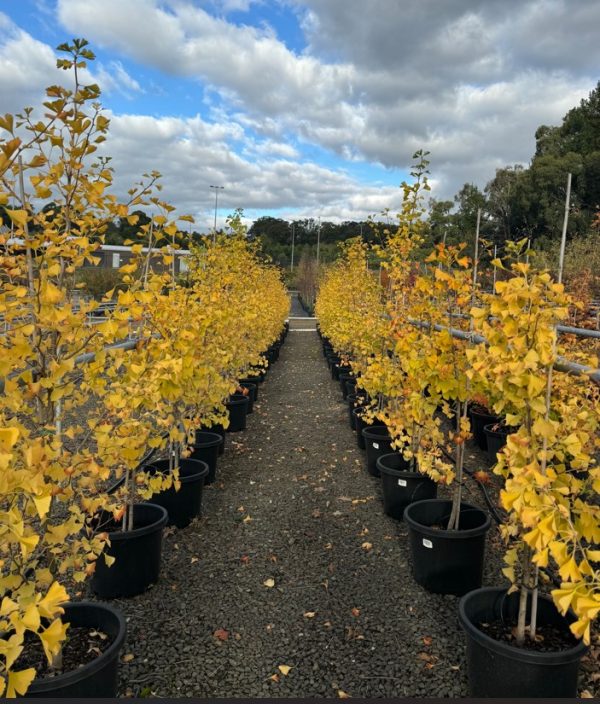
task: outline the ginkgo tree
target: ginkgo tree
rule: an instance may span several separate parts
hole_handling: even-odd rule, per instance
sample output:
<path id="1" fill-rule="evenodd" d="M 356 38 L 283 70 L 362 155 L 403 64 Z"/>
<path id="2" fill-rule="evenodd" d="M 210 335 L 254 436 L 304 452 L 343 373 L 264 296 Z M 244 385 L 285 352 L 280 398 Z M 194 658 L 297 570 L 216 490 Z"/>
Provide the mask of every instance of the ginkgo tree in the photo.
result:
<path id="1" fill-rule="evenodd" d="M 41 627 L 39 617 L 52 618 L 61 614 L 57 604 L 67 596 L 60 582 L 68 575 L 78 582 L 86 578 L 104 545 L 104 536 L 87 537 L 83 529 L 103 475 L 89 447 L 89 430 L 75 421 L 80 409 L 89 408 L 90 394 L 78 383 L 77 356 L 83 352 L 96 352 L 126 335 L 127 321 L 110 331 L 89 327 L 88 317 L 98 304 L 86 301 L 71 287 L 75 270 L 93 261 L 108 222 L 127 213 L 128 205 L 121 205 L 106 192 L 112 181 L 112 172 L 104 158 L 90 163 L 93 153 L 104 140 L 109 125 L 97 102 L 98 86 L 80 84 L 81 72 L 93 57 L 84 39 L 58 47 L 69 57 L 58 61 L 59 68 L 73 72 L 74 87 L 51 86 L 47 91 L 45 120 L 37 120 L 29 107 L 20 114 L 0 117 L 0 203 L 11 222 L 10 232 L 2 235 L 0 308 L 4 329 L 0 341 L 0 375 L 3 379 L 3 392 L 0 396 L 0 422 L 8 448 L 2 490 L 8 510 L 2 512 L 2 530 L 6 536 L 0 582 L 3 615 L 7 617 L 0 644 L 0 686 L 9 694 L 20 693 L 34 675 L 33 670 L 14 670 L 28 630 L 39 635 L 50 662 L 58 666 L 66 628 L 55 618 L 47 635 Z M 144 185 L 131 193 L 132 203 L 144 194 Z M 39 209 L 39 201 L 51 201 L 51 207 Z"/>
<path id="2" fill-rule="evenodd" d="M 471 310 L 476 328 L 488 340 L 487 350 L 472 350 L 469 354 L 474 371 L 485 377 L 490 388 L 498 392 L 495 410 L 501 412 L 508 408 L 507 422 L 519 429 L 509 436 L 494 471 L 506 479 L 500 501 L 508 513 L 508 521 L 501 529 L 507 545 L 505 574 L 520 591 L 517 641 L 536 637 L 538 588 L 548 578 L 548 569 L 556 569 L 562 581 L 560 588 L 552 590 L 552 597 L 563 615 L 571 607 L 577 618 L 570 628 L 574 634 L 589 644 L 591 623 L 600 612 L 600 552 L 595 548 L 600 540 L 600 509 L 596 500 L 600 487 L 600 473 L 595 456 L 598 450 L 598 392 L 591 390 L 588 379 L 553 372 L 562 351 L 555 326 L 567 317 L 571 299 L 547 271 L 536 271 L 527 261 L 512 262 L 507 280 L 497 282 L 495 293 L 483 296 L 482 303 Z M 595 367 L 598 359 L 589 359 Z"/>

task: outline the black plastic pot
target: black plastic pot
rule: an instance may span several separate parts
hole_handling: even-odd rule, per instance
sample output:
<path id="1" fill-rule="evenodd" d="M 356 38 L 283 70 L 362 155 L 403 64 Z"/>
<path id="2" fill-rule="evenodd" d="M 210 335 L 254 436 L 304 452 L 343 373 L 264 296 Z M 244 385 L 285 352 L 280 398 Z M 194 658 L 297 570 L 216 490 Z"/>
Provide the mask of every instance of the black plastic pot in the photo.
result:
<path id="1" fill-rule="evenodd" d="M 346 380 L 345 385 L 345 392 L 344 399 L 349 395 L 355 394 L 356 389 L 357 385 L 357 380 L 353 375 L 350 379 Z"/>
<path id="2" fill-rule="evenodd" d="M 248 409 L 249 401 L 248 397 L 238 394 L 232 394 L 226 404 L 229 414 L 229 425 L 226 432 L 238 432 L 246 429 L 247 409 Z"/>
<path id="3" fill-rule="evenodd" d="M 196 431 L 195 442 L 192 446 L 192 451 L 190 455 L 190 459 L 203 461 L 208 467 L 208 472 L 204 482 L 206 485 L 211 484 L 215 481 L 216 475 L 219 450 L 221 443 L 221 437 L 216 433 L 204 431 Z"/>
<path id="4" fill-rule="evenodd" d="M 158 581 L 160 570 L 163 529 L 168 520 L 167 510 L 161 506 L 149 503 L 134 504 L 134 529 L 130 531 L 115 530 L 111 515 L 103 513 L 100 526 L 106 522 L 109 526 L 109 537 L 111 545 L 105 549 L 106 554 L 115 557 L 115 561 L 109 568 L 101 555 L 96 562 L 96 568 L 90 582 L 91 589 L 102 598 L 130 597 L 144 592 L 152 584 Z"/>
<path id="5" fill-rule="evenodd" d="M 169 516 L 168 525 L 174 525 L 179 528 L 184 528 L 196 517 L 201 515 L 201 506 L 204 483 L 209 473 L 209 467 L 207 463 L 194 458 L 182 458 L 179 464 L 179 475 L 180 487 L 177 491 L 174 486 L 166 490 L 152 495 L 149 501 L 166 509 Z M 164 473 L 169 473 L 169 460 L 159 460 L 154 462 L 146 469 Z"/>
<path id="6" fill-rule="evenodd" d="M 256 402 L 258 399 L 258 383 L 246 378 L 246 379 L 239 379 L 239 385 L 244 388 L 248 389 L 252 402 Z"/>
<path id="7" fill-rule="evenodd" d="M 492 425 L 501 421 L 500 417 L 472 409 L 469 411 L 469 415 L 471 422 L 471 430 L 473 434 L 473 439 L 481 450 L 488 451 L 487 438 L 483 428 L 487 425 Z"/>
<path id="8" fill-rule="evenodd" d="M 248 379 L 252 381 L 252 383 L 263 383 L 266 377 L 266 369 L 263 367 L 252 367 L 248 372 Z"/>
<path id="9" fill-rule="evenodd" d="M 416 582 L 432 593 L 462 595 L 481 586 L 484 560 L 486 534 L 490 526 L 490 517 L 485 511 L 466 503 L 461 504 L 459 531 L 450 531 L 445 529 L 451 513 L 452 502 L 448 500 L 432 499 L 417 502 L 407 505 L 404 514 L 404 519 L 408 526 L 412 558 L 413 574 Z"/>
<path id="10" fill-rule="evenodd" d="M 195 444 L 202 443 L 199 439 L 198 433 L 208 432 L 213 433 L 219 435 L 221 439 L 221 443 L 218 449 L 218 457 L 224 454 L 226 442 L 226 432 L 222 424 L 216 424 L 211 426 L 201 426 L 196 432 Z M 207 462 L 202 456 L 197 458 Z M 207 480 L 205 483 L 209 483 Z"/>
<path id="11" fill-rule="evenodd" d="M 435 498 L 437 494 L 437 484 L 424 474 L 410 470 L 411 465 L 398 451 L 378 457 L 376 464 L 381 476 L 384 512 L 397 520 L 402 520 L 406 506 L 416 501 Z"/>
<path id="12" fill-rule="evenodd" d="M 94 660 L 72 671 L 48 678 L 40 678 L 33 681 L 24 698 L 116 698 L 118 686 L 118 669 L 120 652 L 124 644 L 127 628 L 125 619 L 121 612 L 109 605 L 95 602 L 76 602 L 65 604 L 62 620 L 74 627 L 88 627 L 107 634 L 112 641 L 106 650 Z"/>
<path id="13" fill-rule="evenodd" d="M 250 390 L 245 394 L 236 394 L 236 396 L 239 395 L 245 396 L 248 400 L 247 411 L 247 415 L 249 415 L 253 413 L 253 408 L 254 402 L 252 394 Z"/>
<path id="14" fill-rule="evenodd" d="M 349 414 L 349 420 L 350 428 L 355 431 L 356 429 L 356 421 L 353 412 L 355 408 L 362 407 L 365 403 L 364 399 L 361 398 L 356 395 L 350 394 L 346 398 L 348 404 Z"/>
<path id="15" fill-rule="evenodd" d="M 346 382 L 354 379 L 353 375 L 348 372 L 342 372 L 338 374 L 338 378 L 344 401 L 347 397 L 347 393 Z"/>
<path id="16" fill-rule="evenodd" d="M 355 421 L 355 428 L 357 432 L 357 443 L 359 448 L 364 450 L 366 448 L 365 444 L 365 440 L 362 434 L 362 430 L 367 427 L 384 426 L 383 421 L 376 420 L 370 425 L 367 424 L 363 418 L 364 408 L 359 406 L 353 410 L 353 414 Z"/>
<path id="17" fill-rule="evenodd" d="M 385 425 L 374 425 L 363 428 L 361 432 L 365 441 L 366 459 L 366 469 L 371 476 L 380 477 L 379 470 L 377 466 L 377 459 L 383 455 L 388 454 L 392 451 L 391 447 L 392 441 L 387 428 Z"/>
<path id="18" fill-rule="evenodd" d="M 508 429 L 504 426 L 502 426 L 497 430 L 492 430 L 494 424 L 491 424 L 484 426 L 484 433 L 486 437 L 487 449 L 490 460 L 495 463 L 497 460 L 496 454 L 503 448 L 506 443 L 507 436 L 515 431 L 512 429 Z"/>
<path id="19" fill-rule="evenodd" d="M 581 641 L 564 651 L 547 652 L 529 651 L 491 638 L 478 629 L 478 624 L 499 621 L 516 622 L 519 604 L 519 593 L 507 594 L 506 588 L 488 587 L 469 592 L 461 599 L 459 605 L 459 620 L 466 633 L 470 696 L 492 698 L 575 698 L 577 694 L 577 685 L 579 662 L 588 649 Z M 538 624 L 551 624 L 567 632 L 574 617 L 571 613 L 565 618 L 559 613 L 550 598 L 540 594 L 538 602 Z"/>

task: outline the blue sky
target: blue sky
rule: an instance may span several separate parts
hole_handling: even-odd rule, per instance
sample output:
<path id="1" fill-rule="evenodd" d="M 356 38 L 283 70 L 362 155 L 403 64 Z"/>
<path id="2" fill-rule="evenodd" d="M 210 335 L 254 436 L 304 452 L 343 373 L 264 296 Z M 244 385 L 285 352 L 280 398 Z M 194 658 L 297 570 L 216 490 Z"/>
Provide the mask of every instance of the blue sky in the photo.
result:
<path id="1" fill-rule="evenodd" d="M 483 186 L 502 165 L 527 162 L 532 156 L 536 126 L 557 123 L 565 112 L 594 88 L 600 55 L 594 28 L 600 26 L 600 5 L 592 0 L 503 0 L 403 3 L 379 0 L 0 0 L 0 111 L 5 112 L 40 103 L 44 86 L 65 78 L 53 68 L 55 45 L 76 36 L 87 38 L 97 57 L 90 71 L 103 90 L 102 101 L 113 119 L 108 145 L 117 174 L 115 187 L 123 192 L 145 171 L 156 169 L 164 174 L 164 193 L 180 210 L 193 213 L 200 223 L 209 221 L 215 202 L 209 184 L 225 185 L 219 218 L 241 206 L 250 219 L 271 213 L 286 217 L 321 217 L 334 220 L 359 219 L 400 205 L 399 183 L 407 176 L 413 152 L 421 148 L 431 151 L 431 180 L 435 197 L 452 197 L 466 181 Z"/>

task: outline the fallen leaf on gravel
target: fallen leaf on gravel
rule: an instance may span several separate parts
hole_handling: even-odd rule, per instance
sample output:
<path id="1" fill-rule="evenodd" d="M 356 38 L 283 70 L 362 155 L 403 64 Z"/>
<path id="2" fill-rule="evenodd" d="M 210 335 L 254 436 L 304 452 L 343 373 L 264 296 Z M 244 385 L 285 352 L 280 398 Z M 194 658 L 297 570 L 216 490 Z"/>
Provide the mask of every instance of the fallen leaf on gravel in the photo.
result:
<path id="1" fill-rule="evenodd" d="M 122 662 L 125 663 L 131 662 L 134 658 L 135 657 L 134 654 L 130 653 L 126 654 L 122 657 Z"/>
<path id="2" fill-rule="evenodd" d="M 277 563 L 277 556 L 273 554 L 272 553 L 269 557 L 269 560 L 273 563 Z"/>
<path id="3" fill-rule="evenodd" d="M 332 623 L 329 621 L 325 621 L 323 625 L 328 628 L 332 627 Z"/>
<path id="4" fill-rule="evenodd" d="M 250 515 L 246 515 L 243 520 L 244 523 L 248 523 L 252 521 L 253 520 Z"/>
<path id="5" fill-rule="evenodd" d="M 356 505 L 360 504 L 367 503 L 369 499 L 353 499 L 351 503 L 353 504 L 351 505 Z"/>
<path id="6" fill-rule="evenodd" d="M 246 565 L 249 564 L 250 559 L 248 555 L 243 555 L 242 557 L 241 555 L 240 562 L 241 562 Z"/>
<path id="7" fill-rule="evenodd" d="M 241 506 L 237 508 L 237 511 L 241 513 L 243 513 L 245 510 L 244 506 L 242 504 Z"/>
<path id="8" fill-rule="evenodd" d="M 361 546 L 363 550 L 368 551 L 372 549 L 373 547 L 372 543 L 368 542 L 363 542 Z"/>
<path id="9" fill-rule="evenodd" d="M 324 546 L 324 549 L 328 550 L 332 549 L 333 546 L 332 543 L 329 543 Z"/>
<path id="10" fill-rule="evenodd" d="M 432 644 L 433 640 L 433 638 L 429 636 L 426 636 L 422 638 L 424 645 L 429 646 Z"/>
<path id="11" fill-rule="evenodd" d="M 337 693 L 338 698 L 343 699 L 351 698 L 350 697 L 350 695 L 344 691 L 342 690 L 338 690 Z"/>
<path id="12" fill-rule="evenodd" d="M 354 617 L 358 617 L 360 614 L 360 609 L 356 607 L 352 608 L 351 612 Z"/>
<path id="13" fill-rule="evenodd" d="M 456 671 L 460 670 L 460 666 L 458 665 L 454 665 L 450 666 L 450 668 L 451 670 Z"/>
<path id="14" fill-rule="evenodd" d="M 279 665 L 278 668 L 281 673 L 285 676 L 287 676 L 292 668 L 292 666 L 284 665 Z"/>
<path id="15" fill-rule="evenodd" d="M 580 697 L 581 698 L 590 698 L 590 699 L 594 698 L 594 696 L 589 690 L 585 690 L 581 692 Z"/>
<path id="16" fill-rule="evenodd" d="M 269 578 L 263 582 L 263 585 L 266 587 L 271 588 L 275 586 L 275 580 L 271 578 Z"/>
<path id="17" fill-rule="evenodd" d="M 217 638 L 219 640 L 224 642 L 224 641 L 228 640 L 229 635 L 228 631 L 221 628 L 218 629 L 213 632 L 213 637 Z"/>
<path id="18" fill-rule="evenodd" d="M 312 517 L 314 518 L 318 518 L 322 515 L 321 514 L 320 510 L 316 509 L 312 512 Z"/>
<path id="19" fill-rule="evenodd" d="M 363 527 L 362 531 L 359 534 L 359 536 L 363 536 L 368 534 L 369 533 L 369 529 L 367 527 Z"/>
<path id="20" fill-rule="evenodd" d="M 198 561 L 199 561 L 199 558 L 195 557 L 192 557 L 191 560 L 191 564 L 193 564 Z"/>
<path id="21" fill-rule="evenodd" d="M 304 618 L 311 619 L 315 617 L 316 616 L 316 612 L 312 611 L 308 611 L 303 613 Z"/>
<path id="22" fill-rule="evenodd" d="M 268 678 L 272 681 L 277 682 L 281 681 L 280 680 L 280 678 L 278 674 L 276 673 L 272 675 Z"/>

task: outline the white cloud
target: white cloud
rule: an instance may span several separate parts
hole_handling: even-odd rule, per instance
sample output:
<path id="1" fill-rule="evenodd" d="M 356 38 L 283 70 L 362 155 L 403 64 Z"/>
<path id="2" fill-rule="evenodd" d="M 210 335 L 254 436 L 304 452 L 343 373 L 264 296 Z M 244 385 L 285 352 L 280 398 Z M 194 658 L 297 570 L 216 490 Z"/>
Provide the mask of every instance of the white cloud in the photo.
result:
<path id="1" fill-rule="evenodd" d="M 292 52 L 270 28 L 231 24 L 226 13 L 250 10 L 254 0 L 89 0 L 56 0 L 59 20 L 72 36 L 86 36 L 92 44 L 113 53 L 114 59 L 92 70 L 106 92 L 132 97 L 154 89 L 126 70 L 119 58 L 203 85 L 211 123 L 197 117 L 160 119 L 142 115 L 115 115 L 109 147 L 123 172 L 120 184 L 156 167 L 165 173 L 167 191 L 188 210 L 210 209 L 209 183 L 226 183 L 225 204 L 250 208 L 305 208 L 324 215 L 337 207 L 344 218 L 396 207 L 399 189 L 364 187 L 348 175 L 301 158 L 312 143 L 350 161 L 365 161 L 396 169 L 406 169 L 415 150 L 429 149 L 436 197 L 452 196 L 465 181 L 484 184 L 499 166 L 528 161 L 534 149 L 534 131 L 541 123 L 554 124 L 596 85 L 600 46 L 595 35 L 600 24 L 600 5 L 594 0 L 464 0 L 397 3 L 386 0 L 285 0 L 300 16 L 308 45 L 303 53 Z M 6 109 L 19 108 L 55 79 L 53 51 L 0 16 L 5 39 L 0 44 L 0 85 Z"/>
<path id="2" fill-rule="evenodd" d="M 255 27 L 234 25 L 185 0 L 59 0 L 60 19 L 69 28 L 168 72 L 201 78 L 220 94 L 232 113 L 241 114 L 240 123 L 262 125 L 268 137 L 289 133 L 333 151 L 347 159 L 365 159 L 391 167 L 406 168 L 414 150 L 421 147 L 431 150 L 440 188 L 455 192 L 464 181 L 482 181 L 494 175 L 485 168 L 528 159 L 533 151 L 535 128 L 542 122 L 558 122 L 566 110 L 587 94 L 594 86 L 593 66 L 600 65 L 600 47 L 592 42 L 595 27 L 600 26 L 600 5 L 592 0 L 580 0 L 575 8 L 563 0 L 459 0 L 452 2 L 391 3 L 387 0 L 363 0 L 360 5 L 344 0 L 296 0 L 310 47 L 300 56 L 271 34 Z M 585 58 L 572 56 L 581 39 L 588 52 Z M 143 15 L 145 32 L 130 28 Z M 158 39 L 148 43 L 148 32 Z"/>

